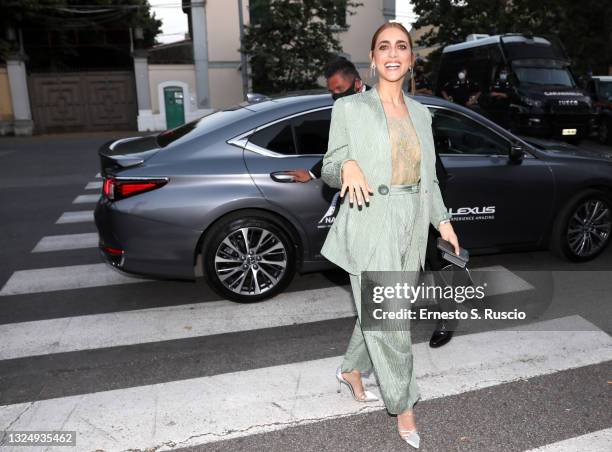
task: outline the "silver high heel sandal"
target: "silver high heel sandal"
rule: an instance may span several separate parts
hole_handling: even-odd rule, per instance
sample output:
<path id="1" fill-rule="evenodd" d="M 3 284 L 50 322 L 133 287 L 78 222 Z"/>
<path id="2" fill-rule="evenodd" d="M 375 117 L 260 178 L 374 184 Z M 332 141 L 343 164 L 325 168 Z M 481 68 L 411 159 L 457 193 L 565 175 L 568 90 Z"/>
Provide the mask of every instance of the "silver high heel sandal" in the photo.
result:
<path id="1" fill-rule="evenodd" d="M 358 398 L 357 394 L 356 394 L 352 385 L 346 380 L 342 377 L 341 367 L 338 367 L 336 373 L 336 378 L 339 384 L 337 392 L 340 393 L 342 384 L 345 384 L 349 389 L 354 399 L 359 402 L 374 402 L 380 400 L 371 392 L 364 389 L 364 394 L 362 399 Z"/>
<path id="2" fill-rule="evenodd" d="M 402 430 L 398 428 L 398 432 L 401 439 L 414 448 L 418 449 L 420 445 L 420 437 L 416 429 L 412 430 Z"/>
<path id="3" fill-rule="evenodd" d="M 420 437 L 417 431 L 418 430 L 399 430 L 400 438 L 411 446 L 417 449 L 419 448 L 420 442 Z"/>

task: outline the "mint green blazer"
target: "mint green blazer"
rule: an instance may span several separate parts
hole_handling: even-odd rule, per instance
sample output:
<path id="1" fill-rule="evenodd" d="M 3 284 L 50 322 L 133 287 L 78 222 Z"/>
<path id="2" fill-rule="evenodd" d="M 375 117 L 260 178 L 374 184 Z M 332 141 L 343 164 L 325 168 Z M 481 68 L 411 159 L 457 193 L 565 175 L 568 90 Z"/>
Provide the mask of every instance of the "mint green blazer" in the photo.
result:
<path id="1" fill-rule="evenodd" d="M 356 200 L 351 207 L 346 193 L 320 253 L 329 260 L 350 273 L 357 274 L 366 269 L 375 248 L 385 237 L 381 237 L 379 225 L 386 219 L 392 168 L 391 159 L 391 147 L 385 113 L 376 87 L 365 92 L 343 97 L 335 101 L 332 111 L 328 148 L 323 160 L 322 178 L 325 183 L 334 188 L 341 188 L 341 167 L 344 162 L 351 159 L 357 161 L 374 193 L 370 198 L 369 205 L 358 206 Z M 450 217 L 441 195 L 435 169 L 435 153 L 430 114 L 428 108 L 403 93 L 404 100 L 413 123 L 421 149 L 419 205 L 419 214 L 415 220 L 413 243 L 420 247 L 421 268 L 424 268 L 424 259 L 430 222 L 437 230 L 441 221 Z M 399 262 L 396 269 L 402 269 Z"/>

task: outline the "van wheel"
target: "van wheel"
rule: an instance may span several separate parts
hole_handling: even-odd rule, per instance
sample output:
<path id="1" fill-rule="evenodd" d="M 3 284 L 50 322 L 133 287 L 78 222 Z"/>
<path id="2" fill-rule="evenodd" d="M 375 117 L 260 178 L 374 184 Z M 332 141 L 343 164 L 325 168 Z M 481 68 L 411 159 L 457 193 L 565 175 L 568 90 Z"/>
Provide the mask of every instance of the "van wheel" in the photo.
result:
<path id="1" fill-rule="evenodd" d="M 598 132 L 598 141 L 602 144 L 606 145 L 607 144 L 612 144 L 612 118 L 607 118 L 603 117 L 599 125 Z"/>
<path id="2" fill-rule="evenodd" d="M 578 134 L 574 136 L 567 136 L 562 138 L 568 143 L 574 145 L 579 145 L 582 140 L 582 136 Z"/>
<path id="3" fill-rule="evenodd" d="M 551 249 L 560 256 L 575 262 L 579 262 L 591 260 L 601 253 L 609 243 L 612 226 L 612 200 L 602 192 L 597 190 L 587 190 L 571 199 L 559 213 L 556 218 L 551 237 Z"/>
<path id="4" fill-rule="evenodd" d="M 250 211 L 230 214 L 212 227 L 202 245 L 202 251 L 204 274 L 211 287 L 221 296 L 230 300 L 245 303 L 261 301 L 272 297 L 284 290 L 295 275 L 295 248 L 290 236 L 274 216 L 263 212 Z"/>

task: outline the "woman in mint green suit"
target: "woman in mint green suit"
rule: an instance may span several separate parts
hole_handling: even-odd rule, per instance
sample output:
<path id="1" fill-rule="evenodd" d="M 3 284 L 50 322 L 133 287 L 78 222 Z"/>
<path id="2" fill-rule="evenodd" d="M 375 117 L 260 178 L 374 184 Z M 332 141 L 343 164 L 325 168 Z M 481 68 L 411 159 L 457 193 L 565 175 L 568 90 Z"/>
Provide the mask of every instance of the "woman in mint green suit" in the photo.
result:
<path id="1" fill-rule="evenodd" d="M 423 268 L 430 222 L 459 252 L 459 245 L 439 189 L 435 169 L 435 155 L 430 113 L 426 107 L 405 95 L 401 88 L 404 78 L 414 63 L 411 36 L 401 24 L 389 22 L 380 27 L 373 36 L 371 50 L 372 70 L 378 73 L 378 84 L 371 90 L 338 99 L 333 106 L 328 148 L 323 160 L 322 179 L 330 186 L 341 189 L 341 198 L 348 194 L 349 200 L 342 203 L 321 251 L 322 255 L 349 273 L 358 319 L 341 367 L 337 371 L 338 383 L 347 385 L 357 401 L 364 402 L 378 400 L 372 393 L 363 390 L 360 373 L 374 369 L 385 405 L 389 413 L 397 416 L 399 437 L 417 449 L 420 441 L 414 418 L 413 407 L 421 396 L 414 376 L 410 332 L 409 327 L 398 331 L 370 331 L 361 328 L 361 272 L 368 270 L 409 271 L 416 272 Z"/>

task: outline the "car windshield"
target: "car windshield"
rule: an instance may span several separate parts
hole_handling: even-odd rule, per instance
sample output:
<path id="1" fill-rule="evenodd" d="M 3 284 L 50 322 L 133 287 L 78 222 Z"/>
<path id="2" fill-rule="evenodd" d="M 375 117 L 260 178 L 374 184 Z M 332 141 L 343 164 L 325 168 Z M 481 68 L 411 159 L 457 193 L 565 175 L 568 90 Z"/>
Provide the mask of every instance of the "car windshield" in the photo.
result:
<path id="1" fill-rule="evenodd" d="M 522 66 L 516 67 L 515 65 L 514 70 L 519 82 L 538 85 L 554 85 L 568 87 L 575 87 L 574 81 L 569 71 L 565 68 L 530 67 Z"/>

